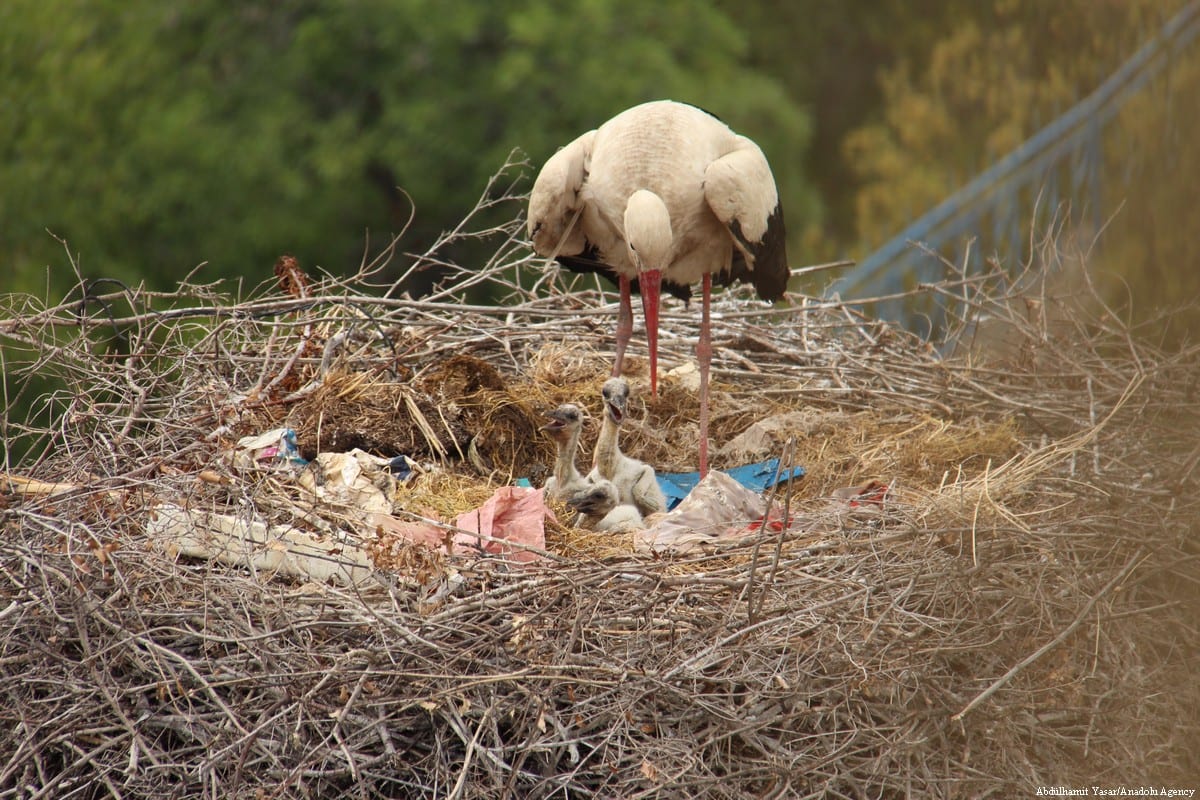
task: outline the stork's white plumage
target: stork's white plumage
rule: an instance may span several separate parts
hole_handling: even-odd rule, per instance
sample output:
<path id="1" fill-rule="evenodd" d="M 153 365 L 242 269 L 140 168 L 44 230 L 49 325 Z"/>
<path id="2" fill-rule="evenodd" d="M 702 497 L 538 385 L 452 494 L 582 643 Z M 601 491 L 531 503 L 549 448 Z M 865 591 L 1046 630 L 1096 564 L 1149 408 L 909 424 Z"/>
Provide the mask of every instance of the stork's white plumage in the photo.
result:
<path id="1" fill-rule="evenodd" d="M 603 480 L 611 481 L 617 490 L 620 503 L 633 505 L 641 515 L 646 516 L 666 510 L 666 498 L 658 484 L 655 470 L 650 465 L 621 453 L 619 446 L 619 429 L 626 415 L 630 390 L 628 383 L 622 378 L 614 377 L 607 380 L 602 388 L 602 398 L 605 409 L 605 415 L 594 451 L 592 470 L 586 478 L 595 484 Z"/>
<path id="2" fill-rule="evenodd" d="M 598 272 L 616 280 L 621 292 L 613 376 L 619 376 L 632 327 L 631 292 L 641 290 L 650 356 L 651 391 L 657 392 L 657 339 L 660 288 L 687 301 L 693 282 L 702 282 L 702 324 L 696 355 L 700 364 L 700 472 L 707 473 L 708 377 L 711 358 L 710 302 L 713 277 L 720 283 L 749 279 L 763 300 L 776 300 L 785 293 L 788 277 L 784 227 L 777 189 L 767 160 L 757 145 L 700 108 L 670 101 L 656 101 L 632 107 L 566 145 L 545 163 L 531 191 L 528 224 L 535 251 L 577 271 Z"/>

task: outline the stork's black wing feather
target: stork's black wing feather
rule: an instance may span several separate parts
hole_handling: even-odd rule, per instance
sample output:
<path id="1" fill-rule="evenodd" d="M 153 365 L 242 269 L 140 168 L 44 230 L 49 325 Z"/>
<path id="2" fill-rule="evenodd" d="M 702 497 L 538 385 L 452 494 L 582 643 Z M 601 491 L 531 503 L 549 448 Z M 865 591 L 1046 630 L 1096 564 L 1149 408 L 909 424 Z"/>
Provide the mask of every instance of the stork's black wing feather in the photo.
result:
<path id="1" fill-rule="evenodd" d="M 618 275 L 609 265 L 600 260 L 598 252 L 590 243 L 581 254 L 575 255 L 560 255 L 556 257 L 557 262 L 571 271 L 578 273 L 593 273 L 598 274 L 610 281 L 615 287 L 618 283 Z M 692 295 L 691 287 L 666 280 L 662 280 L 662 289 L 685 302 L 689 301 Z M 634 278 L 631 282 L 631 289 L 633 294 L 641 294 L 638 280 Z"/>
<path id="2" fill-rule="evenodd" d="M 769 218 L 766 232 L 761 242 L 753 242 L 743 236 L 739 225 L 735 220 L 730 226 L 730 231 L 754 257 L 754 269 L 749 269 L 741 250 L 735 248 L 729 277 L 722 276 L 719 282 L 725 286 L 737 280 L 752 282 L 759 297 L 768 301 L 779 300 L 786 291 L 790 273 L 786 253 L 786 234 L 781 205 L 777 205 Z"/>

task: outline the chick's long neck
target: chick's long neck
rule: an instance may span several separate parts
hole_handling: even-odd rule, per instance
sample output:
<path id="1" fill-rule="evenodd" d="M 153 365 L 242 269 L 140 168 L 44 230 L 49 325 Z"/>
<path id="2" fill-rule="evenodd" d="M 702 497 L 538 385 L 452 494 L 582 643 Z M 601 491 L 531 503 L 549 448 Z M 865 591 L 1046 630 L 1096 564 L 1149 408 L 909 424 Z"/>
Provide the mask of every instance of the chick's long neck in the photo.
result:
<path id="1" fill-rule="evenodd" d="M 615 474 L 617 463 L 621 455 L 618 446 L 618 426 L 606 412 L 595 448 L 593 458 L 593 465 L 602 477 L 611 480 Z"/>
<path id="2" fill-rule="evenodd" d="M 574 458 L 581 432 L 577 429 L 570 433 L 566 439 L 557 439 L 558 456 L 555 466 L 554 474 L 558 488 L 563 489 L 569 485 L 578 481 L 581 477 L 575 466 Z"/>

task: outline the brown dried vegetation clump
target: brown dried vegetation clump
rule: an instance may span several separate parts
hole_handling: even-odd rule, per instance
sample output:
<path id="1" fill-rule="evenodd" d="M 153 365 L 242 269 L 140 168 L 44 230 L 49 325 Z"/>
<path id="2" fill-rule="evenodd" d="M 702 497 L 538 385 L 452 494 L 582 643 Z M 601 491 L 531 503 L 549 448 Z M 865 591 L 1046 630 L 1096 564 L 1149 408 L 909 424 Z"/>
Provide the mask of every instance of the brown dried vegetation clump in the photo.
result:
<path id="1" fill-rule="evenodd" d="M 554 454 L 540 428 L 544 411 L 569 400 L 588 410 L 585 453 L 594 439 L 615 314 L 609 297 L 528 257 L 511 224 L 488 265 L 468 272 L 427 253 L 413 262 L 450 269 L 445 288 L 419 301 L 372 289 L 373 266 L 348 280 L 299 278 L 239 298 L 187 283 L 165 298 L 131 291 L 106 297 L 106 318 L 10 297 L 0 335 L 39 372 L 62 381 L 53 425 L 23 425 L 6 416 L 5 444 L 31 453 L 5 473 L 0 579 L 0 797 L 775 797 L 1024 796 L 1049 785 L 1183 785 L 1200 773 L 1197 751 L 1198 472 L 1197 351 L 1160 352 L 1105 310 L 1061 303 L 1038 285 L 987 274 L 926 287 L 954 315 L 987 316 L 1012 346 L 979 354 L 958 327 L 941 352 L 840 302 L 790 298 L 773 310 L 731 291 L 718 301 L 712 435 L 716 468 L 782 455 L 809 473 L 770 498 L 794 523 L 685 556 L 639 554 L 630 540 L 552 524 L 541 564 L 443 555 L 349 524 L 336 507 L 305 505 L 280 474 L 231 467 L 225 455 L 238 437 L 285 425 L 295 429 L 302 456 L 357 447 L 382 456 L 409 455 L 422 470 L 400 488 L 397 505 L 413 516 L 448 521 L 521 476 L 540 484 Z M 292 580 L 260 569 L 190 558 L 146 533 L 161 502 L 363 544 L 374 554 L 371 580 L 352 587 Z M 631 373 L 636 393 L 625 449 L 662 470 L 694 465 L 696 401 L 686 374 L 664 379 L 659 398 L 647 396 L 636 336 Z M 667 368 L 689 361 L 699 315 L 674 306 L 665 310 Z M 873 480 L 889 486 L 887 503 L 848 511 L 835 492 Z M 94 341 L 118 329 L 129 346 L 109 356 Z M 469 304 L 480 287 L 502 298 L 496 307 Z M 10 398 L 24 375 L 11 362 L 4 381 Z"/>

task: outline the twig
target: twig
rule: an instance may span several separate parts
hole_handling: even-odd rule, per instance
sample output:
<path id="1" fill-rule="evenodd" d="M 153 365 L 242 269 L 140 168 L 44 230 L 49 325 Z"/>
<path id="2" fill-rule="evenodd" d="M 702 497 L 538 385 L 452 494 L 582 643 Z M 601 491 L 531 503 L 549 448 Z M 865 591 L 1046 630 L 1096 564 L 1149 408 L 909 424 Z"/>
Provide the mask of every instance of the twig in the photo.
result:
<path id="1" fill-rule="evenodd" d="M 1143 558 L 1143 551 L 1139 549 L 1122 570 L 1115 575 L 1100 591 L 1090 597 L 1071 623 L 1052 639 L 1024 658 L 956 713 L 950 719 L 956 721 L 961 720 L 964 716 L 984 702 L 1024 669 L 1064 641 L 1086 619 L 1097 602 L 1116 586 L 1124 581 Z"/>

